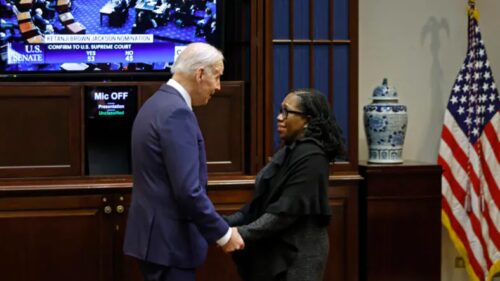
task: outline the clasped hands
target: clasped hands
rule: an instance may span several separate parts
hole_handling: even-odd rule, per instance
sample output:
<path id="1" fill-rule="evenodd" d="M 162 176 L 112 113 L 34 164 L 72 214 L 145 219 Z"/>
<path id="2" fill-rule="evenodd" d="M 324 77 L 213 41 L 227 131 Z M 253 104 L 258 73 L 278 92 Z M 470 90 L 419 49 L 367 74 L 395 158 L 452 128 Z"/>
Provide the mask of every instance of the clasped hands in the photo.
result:
<path id="1" fill-rule="evenodd" d="M 243 240 L 236 227 L 232 227 L 231 230 L 232 230 L 230 239 L 223 247 L 222 245 L 222 249 L 225 253 L 229 253 L 237 250 L 241 250 L 245 248 L 245 244 Z"/>

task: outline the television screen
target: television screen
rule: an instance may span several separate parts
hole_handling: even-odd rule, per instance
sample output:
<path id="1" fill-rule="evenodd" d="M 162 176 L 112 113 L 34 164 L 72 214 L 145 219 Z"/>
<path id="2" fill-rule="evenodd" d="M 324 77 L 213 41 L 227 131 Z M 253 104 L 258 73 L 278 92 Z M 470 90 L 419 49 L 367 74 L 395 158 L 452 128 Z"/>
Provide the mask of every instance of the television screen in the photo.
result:
<path id="1" fill-rule="evenodd" d="M 89 73 L 168 72 L 176 56 L 186 44 L 193 42 L 207 42 L 219 46 L 221 21 L 217 17 L 217 0 L 0 0 L 0 74 L 7 77 L 21 74 L 54 73 Z"/>

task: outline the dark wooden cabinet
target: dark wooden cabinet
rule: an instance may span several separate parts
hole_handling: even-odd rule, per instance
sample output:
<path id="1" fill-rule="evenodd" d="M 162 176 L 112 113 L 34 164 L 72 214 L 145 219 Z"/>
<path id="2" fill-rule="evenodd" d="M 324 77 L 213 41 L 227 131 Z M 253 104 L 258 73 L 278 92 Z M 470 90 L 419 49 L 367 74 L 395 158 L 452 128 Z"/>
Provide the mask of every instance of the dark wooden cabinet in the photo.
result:
<path id="1" fill-rule="evenodd" d="M 135 260 L 122 254 L 122 248 L 132 185 L 130 175 L 100 176 L 88 173 L 89 163 L 85 97 L 88 88 L 105 86 L 136 87 L 138 108 L 165 82 L 126 82 L 51 82 L 1 83 L 0 102 L 0 204 L 0 280 L 32 281 L 45 280 L 57 281 L 61 280 L 136 281 L 142 280 Z M 245 95 L 245 83 L 240 81 L 224 81 L 221 90 L 206 107 L 195 109 L 206 142 L 209 177 L 209 194 L 219 212 L 228 213 L 236 211 L 251 198 L 254 176 L 247 174 L 256 167 L 257 156 L 251 151 L 257 142 L 249 131 L 256 129 L 246 121 L 253 110 L 244 106 L 249 97 Z M 330 252 L 325 280 L 358 281 L 358 229 L 357 188 L 360 178 L 355 172 L 340 169 L 331 177 L 330 202 L 333 212 L 330 228 Z M 209 250 L 207 261 L 197 272 L 197 280 L 240 280 L 230 257 L 213 245 Z"/>
<path id="2" fill-rule="evenodd" d="M 76 280 L 80 281 L 97 280 L 111 280 L 112 250 L 112 239 L 113 231 L 109 216 L 104 213 L 104 195 L 82 195 L 80 196 L 27 196 L 0 198 L 0 251 L 1 255 L 0 270 L 0 279 L 5 280 L 27 281 L 32 280 Z"/>
<path id="3" fill-rule="evenodd" d="M 360 268 L 360 280 L 367 281 L 440 281 L 441 247 L 441 206 L 441 168 L 437 165 L 408 162 L 397 165 L 370 165 L 363 163 L 359 166 L 361 176 L 365 178 L 360 187 L 360 255 L 361 259 Z"/>
<path id="4" fill-rule="evenodd" d="M 78 179 L 0 180 L 0 254 L 0 280 L 33 281 L 43 280 L 60 281 L 73 280 L 80 281 L 138 281 L 142 280 L 136 261 L 132 258 L 124 255 L 122 251 L 127 214 L 130 203 L 131 183 L 130 177 L 101 179 L 86 177 Z M 330 244 L 330 254 L 324 280 L 341 281 L 358 281 L 357 187 L 355 182 L 333 178 L 329 194 L 329 199 L 333 214 L 329 228 Z M 237 211 L 246 202 L 251 199 L 254 179 L 248 176 L 238 179 L 210 179 L 208 193 L 218 212 L 227 214 Z M 240 281 L 231 257 L 217 247 L 211 245 L 206 262 L 197 272 L 197 281 L 223 280 L 228 281 Z"/>

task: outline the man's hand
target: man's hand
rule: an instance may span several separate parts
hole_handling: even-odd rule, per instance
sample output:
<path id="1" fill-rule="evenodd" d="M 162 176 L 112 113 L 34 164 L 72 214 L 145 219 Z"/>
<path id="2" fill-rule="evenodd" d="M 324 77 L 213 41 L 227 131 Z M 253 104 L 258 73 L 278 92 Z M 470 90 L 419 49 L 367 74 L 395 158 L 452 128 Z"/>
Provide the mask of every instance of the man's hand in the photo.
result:
<path id="1" fill-rule="evenodd" d="M 232 252 L 236 250 L 240 250 L 244 249 L 245 245 L 245 244 L 236 227 L 231 227 L 232 231 L 230 240 L 225 244 L 222 248 L 224 252 L 228 253 Z"/>

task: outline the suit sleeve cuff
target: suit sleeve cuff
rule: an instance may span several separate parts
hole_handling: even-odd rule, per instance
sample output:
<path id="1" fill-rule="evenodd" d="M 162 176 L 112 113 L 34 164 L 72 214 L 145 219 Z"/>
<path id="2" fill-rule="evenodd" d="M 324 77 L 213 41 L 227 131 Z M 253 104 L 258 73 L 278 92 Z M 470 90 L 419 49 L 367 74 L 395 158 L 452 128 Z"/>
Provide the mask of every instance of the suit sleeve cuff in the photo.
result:
<path id="1" fill-rule="evenodd" d="M 230 229 L 229 227 L 228 230 L 225 235 L 218 239 L 216 242 L 219 246 L 223 246 L 227 244 L 231 237 L 232 231 L 231 227 Z"/>

